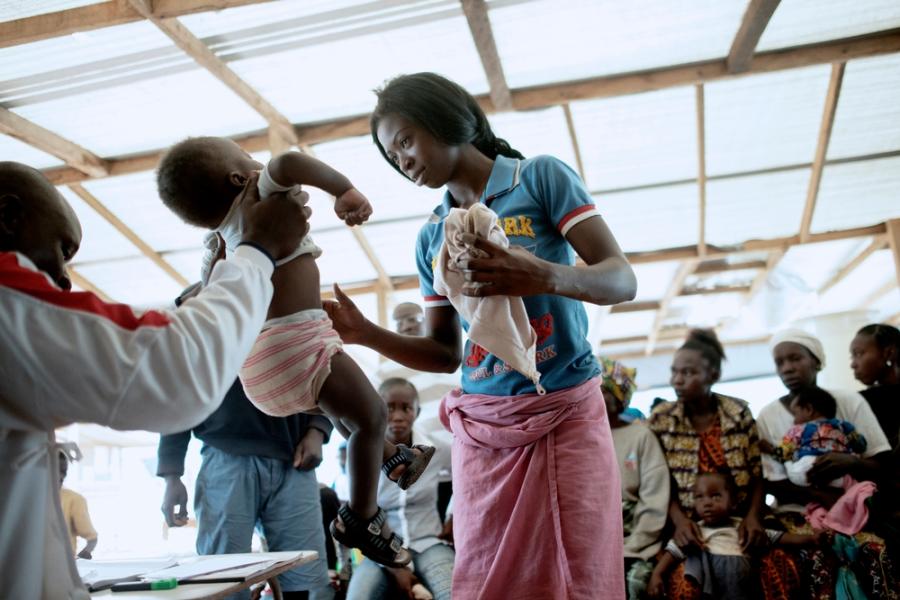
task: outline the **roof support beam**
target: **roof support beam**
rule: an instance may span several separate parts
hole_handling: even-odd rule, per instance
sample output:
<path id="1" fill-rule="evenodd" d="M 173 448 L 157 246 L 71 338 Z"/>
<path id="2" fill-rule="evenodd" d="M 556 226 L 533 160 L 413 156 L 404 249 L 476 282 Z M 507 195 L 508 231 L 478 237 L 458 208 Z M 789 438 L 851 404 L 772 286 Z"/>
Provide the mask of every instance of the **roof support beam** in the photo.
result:
<path id="1" fill-rule="evenodd" d="M 461 0 L 461 4 L 490 86 L 490 98 L 496 111 L 508 111 L 513 110 L 513 100 L 505 77 L 489 19 L 487 6 L 485 0 Z"/>
<path id="2" fill-rule="evenodd" d="M 108 167 L 105 161 L 82 147 L 32 122 L 5 108 L 0 107 L 0 133 L 4 133 L 49 154 L 55 156 L 84 175 L 90 177 L 102 177 L 108 174 Z"/>
<path id="3" fill-rule="evenodd" d="M 822 295 L 836 285 L 865 261 L 870 256 L 875 252 L 884 248 L 888 243 L 886 238 L 879 236 L 874 239 L 866 248 L 846 264 L 836 273 L 818 290 L 818 294 Z"/>
<path id="4" fill-rule="evenodd" d="M 573 117 L 571 112 L 570 105 L 567 103 L 562 105 L 573 150 L 579 175 L 586 186 L 585 172 L 582 157 L 580 150 L 580 146 L 575 129 Z"/>
<path id="5" fill-rule="evenodd" d="M 67 267 L 67 272 L 72 282 L 82 289 L 93 293 L 105 302 L 112 302 L 111 298 L 106 293 L 91 282 L 82 275 L 75 269 L 72 266 Z"/>
<path id="6" fill-rule="evenodd" d="M 128 0 L 112 0 L 82 7 L 49 13 L 0 23 L 0 47 L 7 47 L 85 31 L 143 20 L 144 18 L 131 4 Z M 154 0 L 152 14 L 160 18 L 169 18 L 207 11 L 272 1 L 270 0 Z"/>
<path id="7" fill-rule="evenodd" d="M 648 356 L 652 354 L 659 339 L 663 324 L 667 316 L 669 307 L 673 299 L 681 293 L 684 283 L 687 278 L 693 271 L 696 266 L 696 259 L 688 259 L 683 262 L 679 268 L 669 286 L 665 295 L 660 303 L 660 307 L 655 317 L 653 326 L 647 338 L 647 342 L 645 353 Z"/>
<path id="8" fill-rule="evenodd" d="M 840 62 L 832 65 L 832 70 L 826 97 L 815 155 L 812 166 L 806 201 L 800 226 L 800 235 L 802 241 L 809 238 L 811 224 L 813 217 L 831 135 L 845 67 L 845 63 Z"/>
<path id="9" fill-rule="evenodd" d="M 139 249 L 141 253 L 152 261 L 183 287 L 190 286 L 190 282 L 156 251 L 121 220 L 100 201 L 81 185 L 75 184 L 68 188 L 79 197 Z"/>
<path id="10" fill-rule="evenodd" d="M 766 27 L 779 4 L 779 0 L 751 0 L 743 17 L 742 22 L 734 39 L 726 60 L 727 69 L 731 73 L 738 73 L 748 70 L 758 43 Z"/>
<path id="11" fill-rule="evenodd" d="M 900 286 L 900 219 L 892 219 L 886 223 L 888 243 L 892 253 L 895 270 L 897 285 Z"/>
<path id="12" fill-rule="evenodd" d="M 705 128 L 705 97 L 703 84 L 695 84 L 695 91 L 697 128 L 698 172 L 699 212 L 698 239 L 698 254 L 702 257 L 707 253 L 706 236 L 706 193 Z"/>
<path id="13" fill-rule="evenodd" d="M 297 143 L 297 135 L 291 122 L 215 55 L 206 45 L 175 18 L 162 18 L 158 16 L 149 0 L 129 0 L 134 9 L 154 24 L 180 48 L 200 65 L 221 81 L 266 119 L 271 129 L 275 129 L 284 139 L 292 144 Z"/>

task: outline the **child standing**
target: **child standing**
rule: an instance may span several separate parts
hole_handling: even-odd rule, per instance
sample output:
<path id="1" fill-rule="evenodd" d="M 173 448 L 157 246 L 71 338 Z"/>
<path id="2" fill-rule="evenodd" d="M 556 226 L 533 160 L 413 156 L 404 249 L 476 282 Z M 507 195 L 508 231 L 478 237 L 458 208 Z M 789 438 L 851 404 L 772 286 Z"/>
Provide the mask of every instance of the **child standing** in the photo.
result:
<path id="1" fill-rule="evenodd" d="M 739 599 L 755 597 L 756 586 L 751 576 L 751 561 L 744 553 L 739 542 L 738 528 L 741 520 L 734 516 L 736 505 L 736 486 L 728 471 L 700 473 L 693 487 L 694 510 L 699 519 L 697 523 L 702 536 L 703 548 L 699 551 L 679 548 L 673 541 L 669 541 L 652 574 L 647 591 L 652 598 L 665 597 L 665 577 L 680 561 L 685 561 L 684 584 L 694 588 L 705 597 Z M 801 535 L 772 530 L 765 530 L 771 544 L 800 546 L 818 543 L 819 535 Z"/>
<path id="2" fill-rule="evenodd" d="M 866 451 L 867 445 L 864 436 L 857 431 L 854 425 L 844 420 L 836 418 L 836 402 L 833 396 L 821 388 L 816 387 L 800 391 L 791 401 L 789 409 L 794 417 L 794 424 L 787 432 L 778 446 L 771 453 L 778 460 L 784 463 L 789 480 L 796 485 L 809 486 L 807 474 L 819 456 L 833 452 L 854 454 L 860 456 Z M 835 480 L 831 486 L 842 487 L 841 480 Z"/>
<path id="3" fill-rule="evenodd" d="M 348 439 L 348 463 L 351 486 L 349 502 L 342 506 L 331 526 L 334 537 L 348 547 L 358 547 L 368 558 L 386 565 L 401 566 L 412 560 L 408 551 L 402 548 L 402 540 L 387 527 L 384 513 L 376 504 L 379 467 L 403 489 L 413 484 L 432 458 L 433 447 L 393 445 L 385 441 L 386 414 L 383 402 L 354 361 L 342 351 L 342 342 L 322 308 L 318 270 L 315 260 L 322 252 L 307 235 L 293 253 L 278 261 L 273 277 L 274 293 L 265 325 L 239 375 L 249 398 L 264 413 L 278 417 L 301 412 L 325 412 Z M 157 176 L 160 195 L 166 205 L 188 223 L 216 231 L 229 251 L 242 236 L 241 212 L 231 203 L 236 191 L 257 177 L 260 197 L 287 190 L 295 185 L 308 184 L 335 195 L 335 213 L 350 226 L 365 222 L 373 211 L 368 201 L 342 174 L 314 158 L 291 151 L 275 158 L 263 167 L 230 139 L 205 137 L 188 139 L 171 148 L 160 163 Z"/>

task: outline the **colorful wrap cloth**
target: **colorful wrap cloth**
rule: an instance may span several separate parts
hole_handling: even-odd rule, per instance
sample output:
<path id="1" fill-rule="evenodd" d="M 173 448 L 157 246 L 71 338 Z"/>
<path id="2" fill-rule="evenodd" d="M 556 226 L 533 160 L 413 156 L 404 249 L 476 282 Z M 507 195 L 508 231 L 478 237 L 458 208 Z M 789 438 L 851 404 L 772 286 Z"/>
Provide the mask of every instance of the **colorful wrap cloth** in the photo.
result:
<path id="1" fill-rule="evenodd" d="M 607 390 L 627 408 L 633 394 L 636 388 L 636 377 L 637 369 L 626 366 L 620 362 L 602 356 L 598 356 L 602 371 L 602 388 Z"/>
<path id="2" fill-rule="evenodd" d="M 240 378 L 247 396 L 258 409 L 267 415 L 281 417 L 303 412 L 319 412 L 317 405 L 318 393 L 331 371 L 330 361 L 333 356 L 342 350 L 342 342 L 325 312 L 320 309 L 310 309 L 285 317 L 269 320 L 265 324 L 240 372 Z"/>
<path id="3" fill-rule="evenodd" d="M 443 423 L 454 435 L 452 462 L 454 494 L 454 534 L 457 551 L 453 579 L 453 597 L 469 600 L 625 599 L 620 481 L 615 454 L 599 382 L 593 378 L 577 386 L 543 395 L 534 394 L 507 397 L 451 392 L 441 401 L 440 416 Z"/>
<path id="4" fill-rule="evenodd" d="M 806 519 L 816 529 L 828 529 L 849 536 L 859 533 L 867 523 L 869 514 L 865 501 L 877 491 L 877 487 L 875 483 L 868 481 L 858 482 L 849 476 L 844 476 L 844 487 L 845 491 L 829 510 L 816 503 L 809 503 L 806 508 Z"/>

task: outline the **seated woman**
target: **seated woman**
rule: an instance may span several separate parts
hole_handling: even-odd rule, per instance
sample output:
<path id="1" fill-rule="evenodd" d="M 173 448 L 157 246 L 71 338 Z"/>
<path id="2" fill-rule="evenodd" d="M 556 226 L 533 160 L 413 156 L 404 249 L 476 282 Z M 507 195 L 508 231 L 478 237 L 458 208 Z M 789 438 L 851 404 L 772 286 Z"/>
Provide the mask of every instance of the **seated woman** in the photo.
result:
<path id="1" fill-rule="evenodd" d="M 868 387 L 861 393 L 871 407 L 892 448 L 896 449 L 900 444 L 900 330 L 890 325 L 882 324 L 871 324 L 860 329 L 850 344 L 851 360 L 850 365 L 856 379 Z"/>
<path id="2" fill-rule="evenodd" d="M 790 482 L 784 466 L 767 456 L 763 457 L 766 491 L 777 499 L 776 515 L 790 533 L 809 533 L 810 527 L 803 515 L 804 506 L 811 501 L 830 508 L 843 491 L 828 487 L 827 482 L 847 474 L 858 480 L 876 480 L 889 456 L 890 446 L 869 405 L 860 394 L 846 390 L 828 389 L 829 394 L 836 400 L 836 418 L 851 422 L 868 443 L 862 456 L 844 453 L 829 453 L 818 458 L 808 474 L 812 487 L 800 487 Z M 788 391 L 787 395 L 765 406 L 760 412 L 757 422 L 761 438 L 773 446 L 778 444 L 795 422 L 790 410 L 793 398 L 805 390 L 817 387 L 817 373 L 825 366 L 825 353 L 820 340 L 802 330 L 790 329 L 775 334 L 770 343 L 777 372 Z M 858 558 L 851 564 L 862 587 L 870 598 L 892 597 L 888 591 L 899 589 L 883 539 L 864 531 L 854 535 L 854 543 L 858 544 Z M 803 551 L 806 595 L 828 598 L 834 596 L 838 567 L 833 552 Z"/>
<path id="3" fill-rule="evenodd" d="M 762 524 L 763 501 L 760 456 L 756 426 L 746 402 L 713 392 L 711 388 L 720 377 L 724 351 L 713 331 L 694 330 L 674 356 L 670 381 L 677 395 L 677 402 L 664 402 L 655 408 L 649 420 L 649 427 L 659 438 L 671 473 L 673 485 L 669 507 L 669 518 L 674 528 L 672 539 L 679 548 L 699 548 L 703 546 L 702 535 L 695 521 L 693 490 L 699 473 L 727 470 L 735 484 L 735 515 L 742 518 L 738 531 L 739 543 L 745 552 L 759 554 L 768 544 L 768 538 Z M 799 580 L 795 562 L 779 548 L 762 555 L 761 562 L 763 596 L 767 598 L 792 598 Z M 679 565 L 668 578 L 668 598 L 698 598 L 702 591 L 684 576 L 684 565 Z"/>
<path id="4" fill-rule="evenodd" d="M 643 597 L 653 568 L 653 559 L 662 547 L 661 535 L 666 522 L 670 493 L 670 479 L 665 457 L 656 438 L 643 422 L 627 422 L 623 417 L 636 386 L 635 379 L 636 369 L 626 367 L 621 363 L 599 356 L 602 369 L 602 382 L 601 387 L 607 410 L 621 478 L 626 582 L 628 597 L 632 600 Z"/>

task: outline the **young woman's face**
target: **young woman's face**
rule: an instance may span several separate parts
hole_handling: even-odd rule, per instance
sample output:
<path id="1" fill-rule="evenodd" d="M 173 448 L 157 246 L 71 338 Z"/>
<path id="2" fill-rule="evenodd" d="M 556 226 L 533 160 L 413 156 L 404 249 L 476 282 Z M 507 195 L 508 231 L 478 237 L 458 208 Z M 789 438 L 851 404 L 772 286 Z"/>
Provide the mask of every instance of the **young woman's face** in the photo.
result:
<path id="1" fill-rule="evenodd" d="M 787 389 L 793 392 L 815 385 L 817 373 L 819 369 L 819 363 L 805 347 L 795 342 L 782 342 L 773 349 L 773 356 L 777 373 Z"/>
<path id="2" fill-rule="evenodd" d="M 886 358 L 883 351 L 878 346 L 873 336 L 864 334 L 856 334 L 850 345 L 851 361 L 850 365 L 856 379 L 865 385 L 870 386 L 877 382 L 886 368 Z"/>
<path id="3" fill-rule="evenodd" d="M 675 354 L 671 368 L 670 382 L 679 400 L 690 400 L 702 398 L 708 395 L 711 387 L 714 382 L 713 371 L 707 361 L 699 351 L 690 349 L 680 349 Z"/>
<path id="4" fill-rule="evenodd" d="M 430 132 L 401 116 L 394 114 L 383 116 L 378 125 L 376 135 L 387 156 L 400 170 L 404 175 L 418 186 L 424 186 L 435 189 L 441 188 L 453 177 L 459 157 L 460 147 L 445 144 L 436 139 Z"/>

